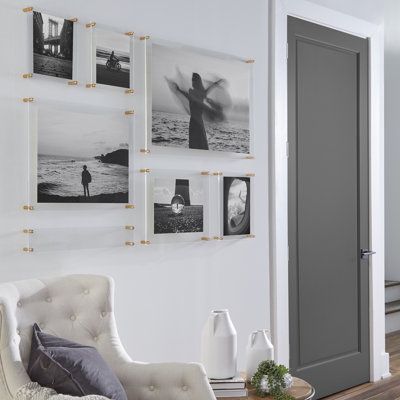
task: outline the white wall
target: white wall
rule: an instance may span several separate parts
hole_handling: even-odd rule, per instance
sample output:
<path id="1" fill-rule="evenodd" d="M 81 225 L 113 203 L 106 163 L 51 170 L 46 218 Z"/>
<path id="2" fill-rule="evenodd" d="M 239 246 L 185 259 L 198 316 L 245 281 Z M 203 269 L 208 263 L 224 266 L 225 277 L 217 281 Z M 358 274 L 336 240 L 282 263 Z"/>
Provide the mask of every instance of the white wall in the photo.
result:
<path id="1" fill-rule="evenodd" d="M 253 330 L 269 327 L 269 276 L 268 272 L 267 123 L 267 0 L 252 0 L 251 5 L 241 0 L 205 0 L 198 2 L 183 0 L 108 1 L 102 0 L 33 0 L 29 2 L 1 0 L 0 47 L 1 51 L 0 76 L 0 280 L 5 281 L 58 274 L 75 273 L 97 273 L 112 275 L 116 281 L 116 310 L 120 333 L 129 353 L 136 359 L 152 361 L 181 360 L 198 360 L 201 328 L 211 308 L 229 308 L 239 336 L 239 366 L 244 367 L 244 349 L 248 334 Z M 135 170 L 141 167 L 201 170 L 205 169 L 256 173 L 255 203 L 256 239 L 228 242 L 140 246 L 124 248 L 40 252 L 40 247 L 32 254 L 23 254 L 24 236 L 20 233 L 28 219 L 20 207 L 26 203 L 27 169 L 26 121 L 24 117 L 27 107 L 19 100 L 25 96 L 53 100 L 103 105 L 110 104 L 124 108 L 130 103 L 125 97 L 99 89 L 89 90 L 82 86 L 76 88 L 53 82 L 34 79 L 28 82 L 19 76 L 24 72 L 29 50 L 25 16 L 21 10 L 25 5 L 50 11 L 59 16 L 78 17 L 81 23 L 94 21 L 119 28 L 123 31 L 134 31 L 195 46 L 256 59 L 254 104 L 256 157 L 255 161 L 192 157 L 174 158 L 136 155 Z M 56 226 L 124 225 L 129 219 L 130 211 L 33 211 L 34 227 Z M 135 226 L 142 223 L 141 208 L 135 211 Z M 144 132 L 136 131 L 137 138 Z"/>
<path id="2" fill-rule="evenodd" d="M 400 14 L 400 5 L 398 1 L 394 0 L 386 0 L 385 19 L 385 169 L 386 225 L 386 279 L 400 280 L 400 254 L 399 250 L 400 234 L 400 160 L 399 156 L 400 142 L 400 115 L 399 111 L 400 97 L 400 27 L 398 21 Z"/>

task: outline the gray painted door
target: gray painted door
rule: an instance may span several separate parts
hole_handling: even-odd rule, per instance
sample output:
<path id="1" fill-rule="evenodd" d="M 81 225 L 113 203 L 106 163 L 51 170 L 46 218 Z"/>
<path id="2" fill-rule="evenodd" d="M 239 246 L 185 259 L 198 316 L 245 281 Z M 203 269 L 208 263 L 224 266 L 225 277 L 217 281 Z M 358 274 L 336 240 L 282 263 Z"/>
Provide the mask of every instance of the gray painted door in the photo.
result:
<path id="1" fill-rule="evenodd" d="M 293 374 L 307 380 L 316 387 L 317 398 L 369 381 L 369 260 L 360 258 L 360 250 L 369 248 L 368 83 L 368 40 L 294 18 L 288 17 L 288 108 L 289 148 L 289 297 L 290 319 L 290 367 Z"/>

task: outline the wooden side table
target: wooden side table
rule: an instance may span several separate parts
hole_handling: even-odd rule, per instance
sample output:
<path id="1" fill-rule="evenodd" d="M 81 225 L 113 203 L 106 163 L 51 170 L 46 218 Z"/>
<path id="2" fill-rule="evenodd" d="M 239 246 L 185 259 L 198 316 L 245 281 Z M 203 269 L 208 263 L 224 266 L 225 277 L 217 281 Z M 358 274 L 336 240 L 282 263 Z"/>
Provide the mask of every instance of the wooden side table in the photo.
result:
<path id="1" fill-rule="evenodd" d="M 310 384 L 303 380 L 299 378 L 293 377 L 293 384 L 291 388 L 286 392 L 295 398 L 295 400 L 312 400 L 315 394 L 315 390 Z M 257 396 L 254 389 L 247 383 L 248 393 L 248 397 L 244 399 L 253 400 L 272 400 L 272 397 L 268 396 L 264 398 Z M 222 400 L 237 400 L 241 398 L 219 398 Z"/>

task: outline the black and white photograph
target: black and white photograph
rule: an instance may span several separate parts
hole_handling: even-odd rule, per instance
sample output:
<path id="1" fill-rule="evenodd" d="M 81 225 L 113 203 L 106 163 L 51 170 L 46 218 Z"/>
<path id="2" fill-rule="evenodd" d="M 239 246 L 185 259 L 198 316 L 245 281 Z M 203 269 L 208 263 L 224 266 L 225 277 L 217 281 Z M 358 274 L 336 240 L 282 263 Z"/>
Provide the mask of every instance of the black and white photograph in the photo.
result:
<path id="1" fill-rule="evenodd" d="M 96 82 L 99 84 L 125 88 L 130 88 L 130 76 L 131 64 L 130 47 L 131 41 L 130 37 L 124 34 L 96 28 L 95 32 L 96 50 Z"/>
<path id="2" fill-rule="evenodd" d="M 188 233 L 203 232 L 204 226 L 204 191 L 203 182 L 200 177 L 180 178 L 156 177 L 153 182 L 154 220 L 154 234 Z"/>
<path id="3" fill-rule="evenodd" d="M 223 177 L 223 214 L 224 236 L 243 235 L 250 234 L 250 221 L 251 217 L 250 200 L 250 177 Z"/>
<path id="4" fill-rule="evenodd" d="M 33 73 L 72 80 L 73 75 L 73 38 L 74 22 L 61 18 L 34 11 L 33 14 Z"/>
<path id="5" fill-rule="evenodd" d="M 38 114 L 37 141 L 37 203 L 129 203 L 129 119 L 124 117 L 123 113 L 119 113 L 112 110 L 92 111 L 71 110 L 60 106 L 39 107 Z"/>
<path id="6" fill-rule="evenodd" d="M 180 46 L 169 46 L 153 43 L 152 51 L 152 145 L 160 146 L 250 154 L 250 93 L 251 67 L 242 60 L 230 58 L 220 58 Z"/>

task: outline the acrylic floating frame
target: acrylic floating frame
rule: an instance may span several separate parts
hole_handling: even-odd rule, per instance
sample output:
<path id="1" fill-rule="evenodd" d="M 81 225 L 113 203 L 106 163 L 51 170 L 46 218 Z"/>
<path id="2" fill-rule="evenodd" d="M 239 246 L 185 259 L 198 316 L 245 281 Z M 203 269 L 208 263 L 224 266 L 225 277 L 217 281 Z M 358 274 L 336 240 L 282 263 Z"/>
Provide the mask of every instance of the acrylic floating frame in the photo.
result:
<path id="1" fill-rule="evenodd" d="M 218 177 L 219 181 L 218 199 L 219 225 L 219 236 L 214 238 L 221 240 L 229 240 L 247 238 L 254 238 L 254 183 L 255 175 L 252 173 L 241 174 L 235 173 L 221 173 Z"/>
<path id="2" fill-rule="evenodd" d="M 40 101 L 28 102 L 28 127 L 27 138 L 29 151 L 28 192 L 27 202 L 34 209 L 111 209 L 134 208 L 133 156 L 134 152 L 133 117 L 124 110 L 106 107 L 95 107 L 90 105 Z M 84 178 L 89 188 L 90 202 L 87 196 L 83 183 Z M 90 177 L 85 172 L 85 179 L 82 174 L 85 165 Z"/>
<path id="3" fill-rule="evenodd" d="M 97 86 L 116 90 L 123 91 L 127 94 L 132 94 L 134 90 L 134 32 L 121 32 L 111 28 L 93 22 L 86 25 L 90 36 L 90 73 L 88 81 L 86 85 L 89 89 Z"/>
<path id="4" fill-rule="evenodd" d="M 33 10 L 26 12 L 28 32 L 27 36 L 28 42 L 28 53 L 26 69 L 21 72 L 23 78 L 48 79 L 56 82 L 67 83 L 70 85 L 78 85 L 77 76 L 78 58 L 77 43 L 78 45 L 76 23 L 77 25 L 77 18 L 71 17 L 64 17 L 54 16 L 51 11 L 31 9 Z"/>
<path id="5" fill-rule="evenodd" d="M 145 80 L 146 102 L 145 143 L 144 150 L 169 155 L 208 155 L 250 159 L 254 158 L 253 76 L 253 66 L 254 60 L 250 60 L 161 40 L 150 39 L 145 41 L 145 61 L 146 65 Z M 204 110 L 194 108 L 199 101 Z"/>
<path id="6" fill-rule="evenodd" d="M 210 175 L 195 171 L 160 170 L 143 172 L 146 180 L 146 229 L 141 244 L 205 241 L 211 240 L 209 233 L 210 177 Z"/>
<path id="7" fill-rule="evenodd" d="M 124 226 L 96 226 L 90 227 L 84 226 L 79 228 L 73 227 L 65 227 L 34 229 L 24 229 L 23 233 L 27 238 L 27 244 L 22 250 L 26 253 L 43 253 L 55 251 L 68 251 L 77 250 L 100 249 L 104 250 L 110 248 L 125 247 L 130 248 L 135 245 L 133 231 Z"/>

